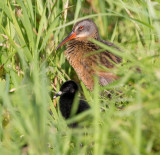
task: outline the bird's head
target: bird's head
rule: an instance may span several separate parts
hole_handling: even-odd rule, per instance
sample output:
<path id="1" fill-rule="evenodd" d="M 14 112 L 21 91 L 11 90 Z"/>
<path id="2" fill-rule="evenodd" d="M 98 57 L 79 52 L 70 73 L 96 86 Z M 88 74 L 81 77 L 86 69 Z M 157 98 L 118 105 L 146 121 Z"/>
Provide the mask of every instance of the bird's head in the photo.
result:
<path id="1" fill-rule="evenodd" d="M 67 81 L 61 86 L 60 91 L 53 97 L 56 98 L 58 96 L 60 96 L 64 94 L 66 94 L 74 96 L 75 94 L 78 90 L 78 86 L 74 81 L 70 80 L 68 81 Z"/>
<path id="2" fill-rule="evenodd" d="M 98 39 L 99 37 L 98 29 L 96 25 L 93 21 L 89 19 L 85 19 L 85 20 L 80 21 L 75 24 L 72 29 L 72 32 L 57 46 L 56 50 L 64 44 L 70 40 L 74 39 L 82 41 L 88 40 L 90 38 Z"/>

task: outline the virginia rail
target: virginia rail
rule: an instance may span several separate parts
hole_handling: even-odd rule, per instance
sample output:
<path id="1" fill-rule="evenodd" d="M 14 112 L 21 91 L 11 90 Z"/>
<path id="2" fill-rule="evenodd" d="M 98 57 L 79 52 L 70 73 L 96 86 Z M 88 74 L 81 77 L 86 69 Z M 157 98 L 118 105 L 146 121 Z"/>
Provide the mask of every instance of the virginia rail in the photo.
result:
<path id="1" fill-rule="evenodd" d="M 70 41 L 67 46 L 67 50 L 64 52 L 66 57 L 71 65 L 74 69 L 82 81 L 89 90 L 93 90 L 94 85 L 94 81 L 93 77 L 94 75 L 98 75 L 100 85 L 104 86 L 116 79 L 118 79 L 118 76 L 109 71 L 107 71 L 103 69 L 102 68 L 106 67 L 110 69 L 114 68 L 114 64 L 119 64 L 122 60 L 121 58 L 115 55 L 108 51 L 98 52 L 95 54 L 91 54 L 95 51 L 100 50 L 102 49 L 97 45 L 88 40 L 91 39 L 89 38 L 95 39 L 105 44 L 118 50 L 120 49 L 114 45 L 114 44 L 107 41 L 101 40 L 99 34 L 98 29 L 96 25 L 93 21 L 89 19 L 86 19 L 76 23 L 73 27 L 72 32 L 60 43 L 56 49 L 56 50 L 64 44 L 69 41 Z"/>
<path id="2" fill-rule="evenodd" d="M 74 102 L 74 99 L 76 95 L 78 92 L 78 87 L 76 83 L 74 81 L 70 80 L 68 81 L 67 81 L 61 86 L 60 91 L 53 97 L 56 98 L 58 96 L 60 96 L 59 104 L 60 110 L 62 114 L 62 116 L 66 119 L 70 118 L 71 114 L 72 107 Z M 76 115 L 84 111 L 89 109 L 90 107 L 87 102 L 86 102 L 83 100 L 79 100 L 78 106 L 76 111 L 75 113 Z"/>

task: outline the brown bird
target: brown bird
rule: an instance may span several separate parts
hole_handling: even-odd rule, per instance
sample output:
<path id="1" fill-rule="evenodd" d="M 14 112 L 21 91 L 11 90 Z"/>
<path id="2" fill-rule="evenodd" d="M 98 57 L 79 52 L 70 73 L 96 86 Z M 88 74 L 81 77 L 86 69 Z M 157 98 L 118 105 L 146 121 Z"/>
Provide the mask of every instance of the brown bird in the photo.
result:
<path id="1" fill-rule="evenodd" d="M 94 52 L 101 49 L 99 46 L 89 41 L 90 38 L 95 39 L 109 46 L 119 50 L 119 48 L 114 45 L 114 44 L 107 41 L 101 40 L 99 34 L 98 29 L 96 25 L 93 21 L 89 19 L 86 19 L 76 23 L 73 27 L 72 32 L 60 43 L 56 49 L 56 50 L 64 44 L 69 41 L 70 41 L 67 46 L 67 50 L 64 52 L 66 57 L 71 65 L 74 69 L 82 81 L 89 90 L 93 90 L 94 84 L 94 80 L 93 78 L 96 74 L 99 78 L 99 82 L 102 86 L 106 85 L 119 78 L 119 77 L 112 73 L 112 72 L 104 70 L 104 67 L 111 69 L 115 66 L 113 65 L 121 62 L 122 60 L 121 58 L 115 55 L 108 51 L 98 52 L 94 54 L 91 54 Z"/>

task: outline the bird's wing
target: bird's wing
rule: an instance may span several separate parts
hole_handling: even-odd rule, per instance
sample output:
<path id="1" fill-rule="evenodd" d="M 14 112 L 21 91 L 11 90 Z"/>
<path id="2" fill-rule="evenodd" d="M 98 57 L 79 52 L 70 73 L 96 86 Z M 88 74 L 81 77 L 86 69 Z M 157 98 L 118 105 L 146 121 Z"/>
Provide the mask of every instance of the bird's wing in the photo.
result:
<path id="1" fill-rule="evenodd" d="M 99 66 L 100 68 L 98 69 L 96 69 L 96 75 L 100 76 L 99 77 L 99 83 L 103 86 L 104 86 L 112 82 L 117 79 L 118 79 L 120 78 L 113 73 L 109 71 L 103 70 L 105 69 L 103 67 L 109 68 L 110 69 L 114 67 L 114 64 L 118 64 L 118 63 L 122 62 L 122 58 L 108 51 L 104 51 L 104 52 L 99 53 L 99 59 L 100 57 L 99 61 L 101 62 L 99 62 L 100 66 Z M 112 43 L 102 40 L 100 41 L 107 45 L 114 48 L 119 51 L 121 52 L 121 50 Z M 100 69 L 102 67 L 103 69 Z"/>
<path id="2" fill-rule="evenodd" d="M 103 51 L 105 52 L 102 52 L 101 56 L 109 58 L 106 60 L 110 60 L 109 59 L 115 63 L 117 64 L 121 62 L 122 62 L 122 58 L 108 51 Z M 106 45 L 114 48 L 114 49 L 119 51 L 122 52 L 121 49 L 114 44 L 110 42 L 102 40 L 100 41 L 105 44 L 106 44 Z M 105 66 L 109 68 L 111 67 Z"/>
<path id="3" fill-rule="evenodd" d="M 78 109 L 77 114 L 89 109 L 90 108 L 89 104 L 85 101 L 84 100 L 80 100 L 79 102 L 79 106 Z"/>

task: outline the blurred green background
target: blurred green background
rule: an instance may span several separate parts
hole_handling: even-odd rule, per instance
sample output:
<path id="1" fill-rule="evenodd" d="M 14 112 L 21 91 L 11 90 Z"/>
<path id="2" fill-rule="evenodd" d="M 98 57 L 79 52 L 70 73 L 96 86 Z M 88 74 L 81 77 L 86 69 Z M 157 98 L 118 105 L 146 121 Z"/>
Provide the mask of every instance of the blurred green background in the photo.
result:
<path id="1" fill-rule="evenodd" d="M 80 155 L 84 154 L 91 155 L 91 154 L 98 155 L 105 154 L 114 155 L 120 154 L 124 155 L 133 154 L 137 155 L 144 154 L 160 154 L 160 69 L 160 9 L 160 0 L 72 0 L 0 0 L 0 154 L 54 154 L 58 155 L 67 154 Z M 73 69 L 65 58 L 64 55 L 65 46 L 56 52 L 55 47 L 69 34 L 75 21 L 90 17 L 97 25 L 102 39 L 113 42 L 124 51 L 121 55 L 124 60 L 123 64 L 118 66 L 115 71 L 122 79 L 101 89 L 97 84 L 93 92 L 89 92 L 82 83 L 78 79 Z M 68 128 L 57 107 L 53 107 L 56 102 L 52 100 L 53 96 L 59 89 L 62 83 L 69 79 L 73 79 L 80 83 L 82 87 L 81 92 L 91 106 L 91 110 L 86 114 L 89 116 L 80 115 L 74 119 L 80 122 L 81 127 L 74 129 Z M 114 91 L 118 89 L 122 94 L 112 94 L 112 99 L 98 95 L 102 91 Z M 49 111 L 54 114 L 50 115 Z"/>

